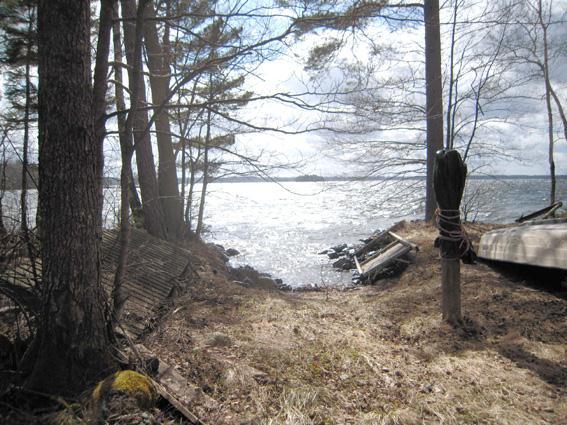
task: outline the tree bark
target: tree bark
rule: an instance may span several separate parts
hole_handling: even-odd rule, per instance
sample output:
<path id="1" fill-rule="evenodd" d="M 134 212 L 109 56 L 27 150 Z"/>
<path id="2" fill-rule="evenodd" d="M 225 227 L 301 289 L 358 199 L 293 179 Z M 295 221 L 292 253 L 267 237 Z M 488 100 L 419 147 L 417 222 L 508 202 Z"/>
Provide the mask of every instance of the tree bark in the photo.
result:
<path id="1" fill-rule="evenodd" d="M 443 148 L 443 116 L 442 93 L 441 54 L 440 29 L 439 16 L 439 4 L 438 0 L 426 0 L 424 4 L 425 30 L 426 92 L 427 136 L 427 163 L 425 217 L 425 221 L 431 221 L 434 217 L 437 204 L 434 188 L 433 178 L 433 174 L 435 159 L 435 153 L 439 150 Z"/>
<path id="2" fill-rule="evenodd" d="M 7 234 L 7 230 L 5 226 L 3 218 L 4 218 L 3 209 L 3 200 L 5 191 L 6 175 L 6 164 L 7 162 L 5 157 L 5 153 L 6 149 L 4 145 L 4 141 L 2 138 L 0 147 L 3 149 L 0 166 L 1 173 L 0 171 L 0 239 L 4 238 Z"/>
<path id="3" fill-rule="evenodd" d="M 39 48 L 39 130 L 40 150 L 39 155 L 42 258 L 42 308 L 35 346 L 38 354 L 28 386 L 50 393 L 71 394 L 81 390 L 98 378 L 108 373 L 113 365 L 109 355 L 109 336 L 106 325 L 105 296 L 100 279 L 100 251 L 102 202 L 101 189 L 102 179 L 100 163 L 102 148 L 95 135 L 93 92 L 91 79 L 90 42 L 90 2 L 86 0 L 40 0 L 38 8 Z"/>
<path id="4" fill-rule="evenodd" d="M 164 216 L 159 197 L 160 197 L 151 142 L 150 134 L 146 129 L 149 121 L 147 112 L 139 111 L 134 115 L 133 128 L 133 136 L 138 174 L 144 217 L 144 228 L 152 235 L 159 238 L 165 239 L 167 234 L 163 224 Z M 132 0 L 121 0 L 123 22 L 125 51 L 128 65 L 129 81 L 134 81 L 133 69 L 134 63 L 136 2 Z M 140 91 L 139 104 L 143 106 L 146 102 L 145 83 L 141 71 L 138 83 Z"/>
<path id="5" fill-rule="evenodd" d="M 29 163 L 28 162 L 29 140 L 30 113 L 31 93 L 31 78 L 30 74 L 31 68 L 31 56 L 32 40 L 30 39 L 33 25 L 33 20 L 31 16 L 28 25 L 28 33 L 29 37 L 26 41 L 25 85 L 24 124 L 23 144 L 22 149 L 22 173 L 21 180 L 22 186 L 20 199 L 21 213 L 21 230 L 24 236 L 25 242 L 29 249 L 30 245 L 28 224 L 27 215 L 27 184 L 28 186 L 27 176 Z"/>
<path id="6" fill-rule="evenodd" d="M 126 109 L 124 96 L 122 72 L 121 66 L 123 59 L 120 24 L 118 19 L 119 15 L 116 6 L 113 11 L 113 16 L 114 20 L 113 27 L 114 72 L 115 84 L 115 100 L 117 111 L 123 111 Z M 134 222 L 141 219 L 143 224 L 143 215 L 142 204 L 136 188 L 131 165 L 131 161 L 127 164 L 122 163 L 122 166 L 127 165 L 127 170 L 129 185 L 129 204 L 133 214 Z M 123 114 L 119 114 L 117 118 L 119 133 L 119 139 L 122 159 L 126 156 L 129 151 L 133 150 L 133 146 L 131 138 L 126 136 L 125 131 L 126 125 L 125 123 L 126 119 Z"/>
<path id="7" fill-rule="evenodd" d="M 0 239 L 2 239 L 7 235 L 7 231 L 3 220 L 3 197 L 4 196 L 0 197 Z"/>
<path id="8" fill-rule="evenodd" d="M 193 211 L 193 201 L 195 185 L 195 177 L 198 160 L 200 156 L 200 148 L 199 148 L 197 156 L 194 160 L 193 156 L 193 152 L 191 150 L 189 155 L 190 169 L 189 190 L 188 188 L 187 202 L 185 210 L 185 221 L 188 231 L 191 231 L 192 227 Z"/>
<path id="9" fill-rule="evenodd" d="M 178 183 L 175 156 L 173 150 L 169 117 L 166 110 L 156 111 L 155 124 L 156 136 L 159 155 L 158 172 L 158 177 L 160 200 L 164 213 L 166 230 L 169 239 L 176 239 L 183 236 L 183 204 L 180 197 Z M 152 104 L 161 105 L 167 98 L 169 90 L 170 70 L 166 56 L 159 40 L 155 19 L 156 15 L 153 4 L 149 4 L 146 13 L 146 20 L 144 25 L 145 35 L 144 39 L 147 52 L 147 64 L 150 71 L 150 83 L 152 95 Z"/>

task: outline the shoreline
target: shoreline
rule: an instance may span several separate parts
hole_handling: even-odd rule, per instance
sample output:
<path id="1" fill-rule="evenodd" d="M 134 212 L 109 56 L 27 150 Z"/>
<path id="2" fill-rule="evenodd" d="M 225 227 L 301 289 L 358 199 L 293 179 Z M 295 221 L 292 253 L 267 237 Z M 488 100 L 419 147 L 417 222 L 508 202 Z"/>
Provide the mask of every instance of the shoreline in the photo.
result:
<path id="1" fill-rule="evenodd" d="M 543 277 L 520 275 L 483 263 L 462 266 L 462 286 L 463 324 L 454 328 L 442 323 L 440 309 L 440 275 L 438 253 L 432 245 L 438 230 L 423 222 L 404 222 L 398 234 L 421 247 L 418 255 L 402 274 L 381 280 L 378 284 L 311 291 L 283 291 L 250 267 L 238 278 L 214 246 L 193 240 L 188 249 L 163 242 L 145 245 L 153 257 L 152 248 L 171 256 L 188 254 L 194 270 L 176 282 L 176 291 L 158 304 L 148 317 L 133 316 L 128 319 L 145 326 L 133 341 L 177 374 L 188 388 L 177 395 L 191 397 L 190 411 L 203 422 L 224 425 L 259 423 L 376 424 L 416 424 L 443 421 L 448 424 L 476 424 L 559 423 L 567 414 L 567 366 L 565 355 L 567 344 L 567 290 L 533 286 Z M 165 425 L 177 423 L 171 412 L 155 408 L 145 411 L 128 411 L 124 417 L 162 418 Z M 474 241 L 492 225 L 468 226 Z M 252 282 L 241 285 L 247 276 Z M 162 273 L 152 266 L 152 273 Z M 186 261 L 177 261 L 182 268 Z"/>
<path id="2" fill-rule="evenodd" d="M 217 274 L 203 276 L 203 281 L 176 302 L 174 310 L 144 342 L 170 363 L 179 365 L 181 373 L 219 402 L 214 413 L 203 406 L 194 406 L 203 420 L 218 424 L 255 423 L 269 420 L 282 425 L 292 416 L 296 423 L 414 424 L 442 420 L 451 424 L 474 424 L 558 423 L 567 413 L 567 372 L 564 356 L 567 339 L 567 293 L 552 293 L 531 288 L 518 277 L 507 276 L 485 264 L 463 265 L 463 305 L 465 321 L 460 329 L 453 329 L 442 323 L 440 315 L 440 280 L 437 251 L 432 246 L 436 230 L 422 223 L 411 223 L 399 232 L 422 248 L 415 263 L 400 275 L 370 286 L 359 286 L 352 290 L 299 291 L 287 292 L 241 287 Z M 476 239 L 488 225 L 479 225 L 470 231 Z M 203 299 L 204 287 L 215 289 Z M 181 347 L 173 343 L 175 339 L 185 341 Z"/>

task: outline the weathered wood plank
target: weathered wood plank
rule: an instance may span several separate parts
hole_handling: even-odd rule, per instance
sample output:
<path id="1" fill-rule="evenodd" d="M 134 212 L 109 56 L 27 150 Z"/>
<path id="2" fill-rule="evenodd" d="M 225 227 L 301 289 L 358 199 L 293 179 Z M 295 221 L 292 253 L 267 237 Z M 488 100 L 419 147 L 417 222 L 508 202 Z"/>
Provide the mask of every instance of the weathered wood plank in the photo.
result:
<path id="1" fill-rule="evenodd" d="M 396 240 L 401 243 L 409 247 L 414 250 L 418 250 L 418 246 L 415 244 L 411 242 L 404 239 L 395 233 L 390 231 L 388 231 L 388 234 Z"/>
<path id="2" fill-rule="evenodd" d="M 354 260 L 357 270 L 359 274 L 362 274 L 363 272 L 358 259 L 355 255 L 354 258 L 353 256 Z"/>
<path id="3" fill-rule="evenodd" d="M 382 231 L 377 235 L 371 238 L 373 239 L 367 243 L 357 250 L 354 254 L 355 257 L 365 254 L 375 249 L 373 248 L 379 245 L 383 242 L 384 238 L 388 236 L 388 231 Z"/>
<path id="4" fill-rule="evenodd" d="M 396 242 L 383 251 L 377 256 L 361 264 L 360 265 L 362 271 L 361 276 L 366 275 L 370 273 L 374 273 L 382 269 L 399 257 L 411 251 L 411 247 L 408 246 L 396 241 Z"/>

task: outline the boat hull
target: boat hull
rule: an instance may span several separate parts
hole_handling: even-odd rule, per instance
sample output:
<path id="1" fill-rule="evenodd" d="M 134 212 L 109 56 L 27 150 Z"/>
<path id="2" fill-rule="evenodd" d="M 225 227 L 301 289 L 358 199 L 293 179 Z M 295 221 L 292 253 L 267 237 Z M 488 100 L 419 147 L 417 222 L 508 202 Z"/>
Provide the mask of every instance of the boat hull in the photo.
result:
<path id="1" fill-rule="evenodd" d="M 567 223 L 562 220 L 549 223 L 542 222 L 495 230 L 484 234 L 481 238 L 478 251 L 478 256 L 485 259 L 552 268 L 567 269 Z"/>

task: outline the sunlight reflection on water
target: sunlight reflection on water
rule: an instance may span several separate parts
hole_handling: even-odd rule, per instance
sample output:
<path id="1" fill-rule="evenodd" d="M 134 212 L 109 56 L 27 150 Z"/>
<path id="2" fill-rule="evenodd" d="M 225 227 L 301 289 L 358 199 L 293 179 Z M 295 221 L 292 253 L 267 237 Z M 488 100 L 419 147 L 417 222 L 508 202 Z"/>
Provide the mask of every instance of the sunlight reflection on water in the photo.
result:
<path id="1" fill-rule="evenodd" d="M 350 274 L 333 270 L 327 257 L 316 253 L 341 243 L 355 244 L 376 230 L 385 228 L 402 219 L 423 218 L 423 181 L 395 181 L 382 186 L 375 182 L 299 182 L 283 183 L 284 188 L 274 183 L 211 183 L 205 211 L 205 222 L 209 231 L 205 236 L 206 240 L 239 250 L 242 254 L 230 260 L 233 265 L 249 265 L 283 279 L 285 283 L 295 287 L 305 285 L 350 285 Z M 477 194 L 467 218 L 480 221 L 506 223 L 548 204 L 548 183 L 546 179 L 472 180 L 464 198 L 464 203 Z M 109 228 L 117 225 L 119 194 L 117 188 L 105 189 L 104 224 Z M 8 227 L 16 229 L 20 191 L 4 193 L 5 221 Z M 30 223 L 34 223 L 37 198 L 37 191 L 30 191 L 29 208 Z M 558 180 L 557 199 L 567 201 L 567 179 Z"/>
<path id="2" fill-rule="evenodd" d="M 386 188 L 377 187 L 376 182 L 297 182 L 283 184 L 288 191 L 273 183 L 214 183 L 207 201 L 206 222 L 212 230 L 206 239 L 239 250 L 242 254 L 230 260 L 233 265 L 249 264 L 261 271 L 268 272 L 294 287 L 305 285 L 346 285 L 350 283 L 350 274 L 333 270 L 327 257 L 316 253 L 340 243 L 355 244 L 378 229 L 383 229 L 402 219 L 423 218 L 422 182 L 408 181 L 398 181 Z M 547 204 L 548 188 L 546 180 L 471 180 L 472 194 L 476 191 L 482 196 L 474 203 L 469 219 L 476 215 L 477 220 L 495 222 L 511 222 L 522 214 L 541 208 Z M 559 183 L 558 199 L 567 199 L 567 180 Z"/>

